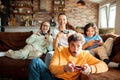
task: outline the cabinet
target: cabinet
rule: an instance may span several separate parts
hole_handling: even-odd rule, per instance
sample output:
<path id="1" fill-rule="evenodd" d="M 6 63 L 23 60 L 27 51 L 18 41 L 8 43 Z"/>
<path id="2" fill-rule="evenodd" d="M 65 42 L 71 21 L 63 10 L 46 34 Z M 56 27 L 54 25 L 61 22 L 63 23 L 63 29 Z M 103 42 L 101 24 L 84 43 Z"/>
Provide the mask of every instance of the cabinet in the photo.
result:
<path id="1" fill-rule="evenodd" d="M 17 26 L 15 25 L 19 26 L 17 25 L 22 26 L 31 26 L 31 22 L 33 17 L 34 12 L 33 9 L 33 0 L 11 0 L 10 5 L 11 5 L 10 8 L 11 12 L 10 21 L 9 25 L 12 26 Z"/>
<path id="2" fill-rule="evenodd" d="M 65 12 L 65 0 L 53 0 L 53 10 L 54 8 L 53 12 L 56 13 Z"/>

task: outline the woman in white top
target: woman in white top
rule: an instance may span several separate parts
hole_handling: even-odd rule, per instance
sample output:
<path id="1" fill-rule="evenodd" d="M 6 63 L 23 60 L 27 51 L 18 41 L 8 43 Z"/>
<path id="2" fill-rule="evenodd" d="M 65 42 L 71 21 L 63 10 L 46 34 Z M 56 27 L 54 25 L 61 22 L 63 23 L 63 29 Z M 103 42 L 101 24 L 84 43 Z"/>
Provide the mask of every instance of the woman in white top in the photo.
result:
<path id="1" fill-rule="evenodd" d="M 64 13 L 60 13 L 58 16 L 58 27 L 56 28 L 52 31 L 53 41 L 53 46 L 55 50 L 57 48 L 55 47 L 62 46 L 68 46 L 68 44 L 67 40 L 69 36 L 70 35 L 76 32 L 77 31 L 73 26 L 68 23 L 66 15 Z M 54 52 L 54 51 L 47 53 L 46 57 L 45 58 L 45 62 L 48 67 L 52 56 Z"/>
<path id="2" fill-rule="evenodd" d="M 36 57 L 39 57 L 43 54 L 49 52 L 47 51 L 52 51 L 53 49 L 53 39 L 51 35 L 50 34 L 50 23 L 47 21 L 46 21 L 42 23 L 40 27 L 40 30 L 36 33 L 34 33 L 28 38 L 26 40 L 27 45 L 22 49 L 18 50 L 15 50 L 15 51 L 11 49 L 6 52 L 5 51 L 5 56 L 15 59 L 32 59 Z"/>

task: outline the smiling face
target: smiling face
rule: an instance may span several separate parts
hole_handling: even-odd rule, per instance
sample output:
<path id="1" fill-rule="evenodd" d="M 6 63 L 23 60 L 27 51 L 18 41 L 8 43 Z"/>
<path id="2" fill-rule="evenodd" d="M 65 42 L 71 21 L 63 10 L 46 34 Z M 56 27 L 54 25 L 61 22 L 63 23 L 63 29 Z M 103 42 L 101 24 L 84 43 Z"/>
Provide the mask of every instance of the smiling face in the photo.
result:
<path id="1" fill-rule="evenodd" d="M 89 27 L 86 32 L 86 35 L 89 37 L 93 37 L 95 34 L 95 29 L 93 27 Z"/>
<path id="2" fill-rule="evenodd" d="M 50 28 L 50 24 L 48 22 L 44 22 L 41 27 L 41 31 L 45 33 L 49 33 L 48 32 Z"/>
<path id="3" fill-rule="evenodd" d="M 61 29 L 61 27 L 64 28 L 65 28 L 67 23 L 67 19 L 66 15 L 62 14 L 58 16 L 58 23 L 60 27 Z"/>

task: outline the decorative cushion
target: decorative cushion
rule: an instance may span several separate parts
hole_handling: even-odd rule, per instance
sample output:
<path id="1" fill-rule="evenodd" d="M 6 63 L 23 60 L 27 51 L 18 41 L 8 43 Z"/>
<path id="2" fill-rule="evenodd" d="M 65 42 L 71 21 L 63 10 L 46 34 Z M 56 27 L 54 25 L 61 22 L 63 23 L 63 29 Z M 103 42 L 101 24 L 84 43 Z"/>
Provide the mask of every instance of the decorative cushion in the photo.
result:
<path id="1" fill-rule="evenodd" d="M 77 31 L 82 34 L 84 33 L 84 29 L 83 31 L 84 27 L 76 27 Z"/>
<path id="2" fill-rule="evenodd" d="M 99 34 L 102 34 L 113 33 L 115 32 L 115 29 L 114 28 L 110 28 L 106 29 L 100 28 L 99 30 Z"/>

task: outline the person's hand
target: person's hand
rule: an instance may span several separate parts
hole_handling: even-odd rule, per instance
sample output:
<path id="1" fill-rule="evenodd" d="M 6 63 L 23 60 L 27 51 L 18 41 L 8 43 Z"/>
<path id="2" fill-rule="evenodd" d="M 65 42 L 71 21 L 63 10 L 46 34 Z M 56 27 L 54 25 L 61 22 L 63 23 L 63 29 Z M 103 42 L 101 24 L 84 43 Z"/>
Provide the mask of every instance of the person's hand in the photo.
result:
<path id="1" fill-rule="evenodd" d="M 87 43 L 89 47 L 90 46 L 94 46 L 93 45 L 95 42 L 95 40 L 91 40 Z"/>
<path id="2" fill-rule="evenodd" d="M 73 72 L 74 70 L 74 65 L 75 67 L 74 63 L 70 62 L 68 63 L 64 66 L 64 71 L 69 72 Z"/>
<path id="3" fill-rule="evenodd" d="M 64 34 L 64 33 L 60 31 L 57 35 L 56 38 L 59 38 L 63 36 Z"/>
<path id="4" fill-rule="evenodd" d="M 48 42 L 49 40 L 49 34 L 45 34 L 45 41 Z"/>
<path id="5" fill-rule="evenodd" d="M 99 41 L 96 43 L 101 46 L 103 45 L 103 42 Z"/>
<path id="6" fill-rule="evenodd" d="M 83 70 L 80 71 L 84 74 L 88 74 L 87 75 L 91 73 L 91 68 L 88 64 L 84 64 L 86 65 L 83 65 Z"/>
<path id="7" fill-rule="evenodd" d="M 35 33 L 40 36 L 41 30 L 40 30 Z"/>

